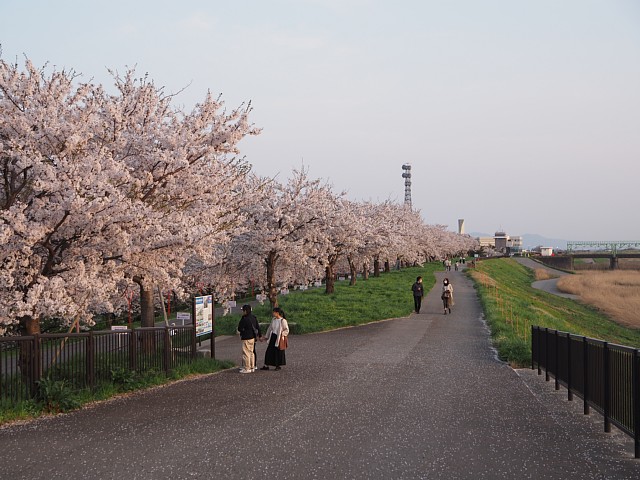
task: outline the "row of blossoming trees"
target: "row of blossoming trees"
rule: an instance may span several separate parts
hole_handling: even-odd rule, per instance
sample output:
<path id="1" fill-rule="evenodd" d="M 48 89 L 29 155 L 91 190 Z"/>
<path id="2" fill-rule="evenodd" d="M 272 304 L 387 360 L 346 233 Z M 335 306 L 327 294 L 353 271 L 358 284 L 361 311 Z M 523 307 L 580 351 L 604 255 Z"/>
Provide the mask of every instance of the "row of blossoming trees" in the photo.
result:
<path id="1" fill-rule="evenodd" d="M 253 285 L 263 289 L 275 305 L 279 287 L 326 278 L 327 291 L 332 292 L 335 270 L 350 271 L 354 282 L 357 272 L 378 272 L 385 261 L 413 263 L 463 253 L 475 247 L 473 239 L 448 232 L 443 227 L 425 225 L 419 214 L 392 203 L 352 202 L 320 180 L 309 178 L 307 170 L 294 171 L 285 183 L 255 176 L 246 160 L 238 157 L 238 142 L 246 136 L 260 133 L 249 121 L 250 104 L 228 111 L 221 100 L 208 94 L 190 113 L 172 107 L 173 97 L 146 77 L 137 78 L 132 70 L 122 76 L 112 71 L 115 87 L 111 93 L 92 82 L 82 83 L 74 72 L 38 69 L 27 60 L 24 67 L 0 61 L 0 328 L 10 326 L 24 334 L 39 333 L 42 319 L 91 324 L 95 314 L 120 311 L 127 303 L 128 292 L 135 292 L 139 300 L 143 326 L 154 325 L 154 301 L 162 288 L 185 296 L 206 284 L 220 300 Z"/>

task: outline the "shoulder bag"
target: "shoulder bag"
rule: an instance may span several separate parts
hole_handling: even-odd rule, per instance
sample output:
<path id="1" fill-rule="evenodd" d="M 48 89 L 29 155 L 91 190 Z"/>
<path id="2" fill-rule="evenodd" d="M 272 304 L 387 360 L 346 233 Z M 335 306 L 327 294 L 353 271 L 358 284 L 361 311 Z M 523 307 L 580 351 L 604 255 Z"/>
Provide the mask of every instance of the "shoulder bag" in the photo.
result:
<path id="1" fill-rule="evenodd" d="M 288 336 L 281 334 L 278 344 L 278 349 L 281 350 L 286 350 L 288 346 Z"/>

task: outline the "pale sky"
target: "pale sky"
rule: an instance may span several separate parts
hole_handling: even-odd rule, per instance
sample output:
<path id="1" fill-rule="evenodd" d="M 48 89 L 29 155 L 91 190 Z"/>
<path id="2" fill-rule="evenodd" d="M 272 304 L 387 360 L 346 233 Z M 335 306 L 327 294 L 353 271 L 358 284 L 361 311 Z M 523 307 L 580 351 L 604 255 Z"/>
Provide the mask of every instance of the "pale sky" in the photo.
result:
<path id="1" fill-rule="evenodd" d="M 112 84 L 107 68 L 122 72 L 134 64 L 141 76 L 146 73 L 169 93 L 181 90 L 175 104 L 190 109 L 210 91 L 221 94 L 229 109 L 251 100 L 253 122 L 264 130 L 260 136 L 242 141 L 239 146 L 256 173 L 286 181 L 293 168 L 307 167 L 312 177 L 325 179 L 353 200 L 404 201 L 403 162 L 412 163 L 412 200 L 428 224 L 445 224 L 455 232 L 458 218 L 464 218 L 466 231 L 492 233 L 501 228 L 511 235 L 530 233 L 568 240 L 640 240 L 640 0 L 418 0 L 414 1 L 334 0 L 108 0 L 0 0 L 0 42 L 3 60 L 24 64 L 25 55 L 39 67 L 45 64 L 74 70 L 99 83 Z"/>

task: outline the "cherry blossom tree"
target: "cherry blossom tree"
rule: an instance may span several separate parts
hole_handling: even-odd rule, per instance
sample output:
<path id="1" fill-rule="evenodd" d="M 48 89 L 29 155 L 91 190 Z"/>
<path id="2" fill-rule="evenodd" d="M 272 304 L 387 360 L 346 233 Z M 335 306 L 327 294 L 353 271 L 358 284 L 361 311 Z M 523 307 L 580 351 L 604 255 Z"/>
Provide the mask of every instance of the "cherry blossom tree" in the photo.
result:
<path id="1" fill-rule="evenodd" d="M 118 273 L 113 262 L 104 263 L 103 250 L 106 237 L 126 215 L 126 206 L 116 185 L 122 177 L 119 167 L 94 139 L 91 127 L 99 118 L 100 102 L 90 85 L 73 86 L 75 74 L 67 71 L 55 72 L 48 77 L 27 61 L 24 73 L 16 66 L 0 60 L 0 167 L 2 171 L 2 188 L 0 192 L 0 239 L 3 245 L 0 256 L 0 323 L 6 325 L 18 323 L 24 333 L 39 333 L 39 319 L 46 317 L 91 321 L 89 305 L 96 307 L 109 301 Z"/>
<path id="2" fill-rule="evenodd" d="M 317 246 L 319 263 L 325 268 L 325 292 L 329 294 L 334 293 L 335 285 L 335 268 L 339 260 L 350 254 L 352 259 L 362 244 L 363 227 L 366 221 L 366 217 L 359 205 L 344 198 L 344 193 L 326 201 L 330 207 L 327 214 L 323 219 L 320 230 L 323 234 L 317 237 Z M 352 268 L 351 283 L 355 283 L 355 274 Z"/>
<path id="3" fill-rule="evenodd" d="M 256 286 L 265 285 L 264 263 L 262 258 L 247 250 L 244 239 L 249 226 L 246 211 L 249 205 L 264 203 L 268 189 L 264 187 L 270 182 L 249 174 L 244 185 L 246 192 L 240 212 L 237 217 L 243 221 L 230 232 L 229 242 L 219 242 L 210 246 L 208 258 L 193 256 L 189 259 L 184 269 L 185 284 L 193 290 L 196 284 L 207 285 L 208 291 L 214 294 L 217 301 L 221 302 L 234 299 L 237 292 L 249 292 L 253 294 Z"/>
<path id="4" fill-rule="evenodd" d="M 342 261 L 346 262 L 345 272 L 348 268 L 351 286 L 355 285 L 357 281 L 357 277 L 358 265 L 366 263 L 365 240 L 369 227 L 369 204 L 365 203 L 343 200 L 342 204 L 344 219 L 343 223 L 344 229 L 341 231 L 345 234 L 341 242 L 341 253 L 343 253 Z"/>
<path id="5" fill-rule="evenodd" d="M 184 263 L 194 254 L 211 261 L 214 244 L 228 242 L 232 228 L 242 222 L 241 208 L 247 193 L 243 181 L 250 168 L 242 159 L 236 159 L 237 144 L 244 136 L 259 133 L 248 121 L 249 105 L 227 113 L 221 100 L 210 95 L 189 114 L 171 108 L 171 98 L 146 78 L 136 79 L 131 70 L 122 78 L 115 75 L 116 95 L 108 95 L 100 85 L 77 83 L 75 72 L 38 70 L 27 60 L 24 70 L 0 60 L 0 224 L 0 325 L 19 324 L 24 333 L 39 333 L 39 321 L 45 317 L 90 322 L 95 311 L 111 311 L 120 286 L 130 281 L 139 284 L 144 324 L 153 324 L 153 286 L 159 283 L 177 289 Z"/>
<path id="6" fill-rule="evenodd" d="M 303 168 L 295 171 L 285 185 L 274 180 L 269 184 L 264 201 L 247 206 L 248 224 L 247 230 L 235 240 L 243 244 L 246 252 L 262 260 L 265 271 L 265 289 L 272 306 L 278 306 L 278 286 L 286 286 L 290 279 L 281 274 L 288 270 L 290 273 L 294 264 L 304 268 L 313 266 L 315 254 L 314 247 L 317 243 L 318 237 L 323 233 L 317 229 L 330 206 L 327 200 L 331 198 L 331 188 L 319 179 L 310 179 L 307 170 Z"/>
<path id="7" fill-rule="evenodd" d="M 153 326 L 153 286 L 159 283 L 172 289 L 178 289 L 182 270 L 187 258 L 196 256 L 205 263 L 214 263 L 215 246 L 228 242 L 233 232 L 243 221 L 241 210 L 249 193 L 246 182 L 249 165 L 232 155 L 238 154 L 237 144 L 244 136 L 259 133 L 248 121 L 250 106 L 243 106 L 227 114 L 222 101 L 209 95 L 188 114 L 171 109 L 171 98 L 146 78 L 136 79 L 130 70 L 123 78 L 116 76 L 117 95 L 110 97 L 105 113 L 106 137 L 112 140 L 112 155 L 125 165 L 129 175 L 125 188 L 137 216 L 136 229 L 127 232 L 128 243 L 112 252 L 114 256 L 120 255 L 127 268 L 127 276 L 139 285 L 142 305 L 142 325 Z"/>
<path id="8" fill-rule="evenodd" d="M 356 265 L 361 265 L 366 279 L 371 261 L 378 276 L 381 262 L 399 261 L 408 264 L 460 254 L 476 247 L 475 240 L 423 222 L 420 213 L 389 201 L 378 204 L 349 202 L 321 180 L 309 178 L 307 169 L 295 170 L 286 184 L 251 176 L 249 164 L 239 156 L 238 143 L 246 136 L 260 133 L 249 121 L 250 104 L 227 112 L 221 99 L 210 94 L 189 113 L 172 107 L 173 97 L 146 77 L 137 78 L 132 70 L 121 76 L 113 72 L 116 93 L 108 94 L 100 84 L 82 83 L 73 71 L 45 71 L 26 61 L 24 68 L 0 60 L 0 243 L 0 325 L 18 325 L 23 333 L 38 333 L 42 318 L 60 318 L 70 323 L 91 322 L 94 314 L 124 307 L 123 291 L 138 288 L 143 326 L 153 326 L 154 293 L 159 287 L 181 292 L 196 281 L 212 285 L 218 298 L 230 298 L 240 289 L 262 285 L 274 307 L 278 301 L 278 288 L 292 283 L 305 284 L 324 275 L 331 293 L 336 265 L 345 261 L 355 284 Z"/>

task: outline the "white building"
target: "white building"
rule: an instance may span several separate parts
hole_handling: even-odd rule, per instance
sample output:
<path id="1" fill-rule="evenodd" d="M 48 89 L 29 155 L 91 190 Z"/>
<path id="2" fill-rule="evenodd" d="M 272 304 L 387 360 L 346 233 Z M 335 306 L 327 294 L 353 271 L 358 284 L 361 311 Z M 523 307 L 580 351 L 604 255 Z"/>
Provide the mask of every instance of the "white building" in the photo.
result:
<path id="1" fill-rule="evenodd" d="M 522 254 L 523 248 L 523 236 L 507 236 L 507 250 L 510 255 L 518 255 Z"/>

